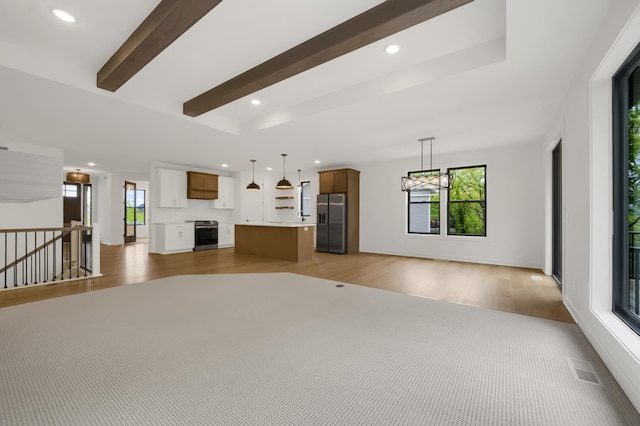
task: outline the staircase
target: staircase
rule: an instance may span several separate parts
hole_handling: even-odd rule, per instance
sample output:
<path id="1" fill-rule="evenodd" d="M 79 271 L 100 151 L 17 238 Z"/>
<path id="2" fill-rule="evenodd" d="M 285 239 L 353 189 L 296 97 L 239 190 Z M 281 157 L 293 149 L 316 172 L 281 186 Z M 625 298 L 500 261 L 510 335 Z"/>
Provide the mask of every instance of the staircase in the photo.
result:
<path id="1" fill-rule="evenodd" d="M 0 230 L 0 291 L 21 288 L 28 286 L 57 283 L 73 280 L 90 278 L 99 274 L 99 238 L 96 233 L 96 227 L 76 226 L 71 227 L 26 229 L 12 229 Z M 95 237 L 97 244 L 92 244 Z"/>

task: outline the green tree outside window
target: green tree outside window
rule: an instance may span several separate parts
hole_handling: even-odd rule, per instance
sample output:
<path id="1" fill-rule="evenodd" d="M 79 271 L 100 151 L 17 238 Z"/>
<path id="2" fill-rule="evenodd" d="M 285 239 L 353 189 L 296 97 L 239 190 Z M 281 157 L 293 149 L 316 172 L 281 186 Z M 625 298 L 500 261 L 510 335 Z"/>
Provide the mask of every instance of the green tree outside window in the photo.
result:
<path id="1" fill-rule="evenodd" d="M 453 186 L 448 192 L 448 235 L 455 235 L 480 236 L 486 236 L 486 166 L 480 166 L 449 169 L 449 173 L 453 174 Z"/>

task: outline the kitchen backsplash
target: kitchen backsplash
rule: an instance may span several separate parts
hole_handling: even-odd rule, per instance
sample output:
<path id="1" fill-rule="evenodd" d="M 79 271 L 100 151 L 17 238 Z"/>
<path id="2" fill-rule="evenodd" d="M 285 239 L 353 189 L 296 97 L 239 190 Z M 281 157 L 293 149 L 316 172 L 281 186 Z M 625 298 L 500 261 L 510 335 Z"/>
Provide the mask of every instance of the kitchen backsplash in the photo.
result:
<path id="1" fill-rule="evenodd" d="M 187 208 L 162 208 L 158 207 L 153 210 L 154 216 L 152 219 L 153 223 L 177 223 L 198 220 L 216 220 L 222 223 L 233 223 L 232 214 L 234 210 L 220 209 L 215 209 L 211 208 L 211 201 L 207 200 L 201 200 L 189 199 L 187 202 Z"/>

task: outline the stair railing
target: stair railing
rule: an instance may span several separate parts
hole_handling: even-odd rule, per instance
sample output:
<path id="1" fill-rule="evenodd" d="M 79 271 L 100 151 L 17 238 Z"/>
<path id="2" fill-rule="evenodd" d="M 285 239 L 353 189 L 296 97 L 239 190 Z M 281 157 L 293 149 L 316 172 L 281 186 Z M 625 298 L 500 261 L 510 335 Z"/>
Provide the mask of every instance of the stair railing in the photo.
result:
<path id="1" fill-rule="evenodd" d="M 91 277 L 93 273 L 94 260 L 93 227 L 81 226 L 70 227 L 50 228 L 14 229 L 0 230 L 0 290 L 36 285 L 54 283 Z M 99 246 L 97 252 L 99 258 Z M 99 259 L 97 263 L 99 269 Z"/>

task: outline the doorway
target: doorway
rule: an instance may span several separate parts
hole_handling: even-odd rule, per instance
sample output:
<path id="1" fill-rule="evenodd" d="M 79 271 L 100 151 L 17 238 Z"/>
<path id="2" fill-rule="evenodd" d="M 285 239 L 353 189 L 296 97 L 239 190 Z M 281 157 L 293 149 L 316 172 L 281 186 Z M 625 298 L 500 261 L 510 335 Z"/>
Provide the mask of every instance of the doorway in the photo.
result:
<path id="1" fill-rule="evenodd" d="M 63 185 L 63 222 L 65 226 L 70 226 L 72 221 L 82 221 L 82 210 L 83 212 L 82 194 L 81 189 L 82 185 L 78 183 L 71 183 L 65 182 Z"/>
<path id="2" fill-rule="evenodd" d="M 125 181 L 124 186 L 124 243 L 135 243 L 136 241 L 137 208 L 136 201 L 136 183 Z"/>
<path id="3" fill-rule="evenodd" d="M 70 226 L 72 221 L 80 222 L 85 226 L 92 226 L 92 199 L 91 184 L 84 184 L 67 182 L 63 182 L 63 222 L 65 226 Z"/>
<path id="4" fill-rule="evenodd" d="M 553 150 L 552 155 L 552 276 L 560 287 L 562 287 L 562 149 L 560 141 Z"/>

